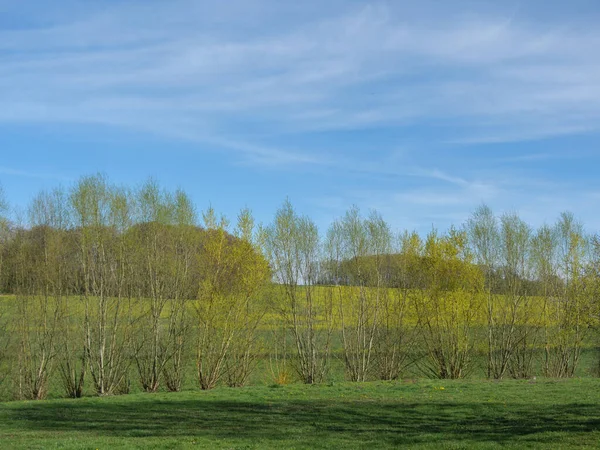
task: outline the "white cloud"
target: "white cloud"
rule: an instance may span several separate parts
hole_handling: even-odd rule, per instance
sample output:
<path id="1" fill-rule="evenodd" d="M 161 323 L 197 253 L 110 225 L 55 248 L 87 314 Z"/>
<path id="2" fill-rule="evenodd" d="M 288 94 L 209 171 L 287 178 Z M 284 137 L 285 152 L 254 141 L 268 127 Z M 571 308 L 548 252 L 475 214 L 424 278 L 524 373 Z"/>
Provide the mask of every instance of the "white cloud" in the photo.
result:
<path id="1" fill-rule="evenodd" d="M 357 202 L 367 209 L 373 207 L 410 222 L 415 217 L 459 220 L 477 204 L 485 200 L 503 209 L 521 209 L 538 213 L 569 205 L 569 194 L 594 201 L 581 186 L 557 186 L 537 176 L 491 171 L 487 174 L 459 149 L 481 152 L 480 144 L 527 141 L 600 132 L 600 32 L 587 17 L 574 15 L 545 23 L 523 9 L 504 9 L 497 1 L 475 10 L 472 2 L 436 4 L 436 9 L 402 2 L 329 1 L 279 2 L 272 0 L 235 0 L 224 2 L 177 0 L 167 2 L 141 1 L 87 4 L 57 15 L 50 7 L 27 11 L 11 5 L 10 10 L 28 18 L 23 26 L 0 31 L 0 96 L 3 100 L 0 122 L 41 122 L 88 123 L 116 126 L 198 143 L 202 148 L 226 152 L 237 162 L 328 171 L 332 168 L 366 177 L 402 180 L 401 187 L 390 182 L 370 191 L 349 190 L 341 196 L 326 192 L 322 204 L 339 205 Z M 416 142 L 411 146 L 403 142 L 370 143 L 368 136 L 352 146 L 352 152 L 336 141 L 295 141 L 311 133 L 361 130 L 395 132 L 412 129 Z M 500 162 L 548 161 L 547 152 L 537 149 L 507 156 L 492 155 Z M 444 148 L 457 162 L 432 157 L 432 148 Z M 553 203 L 544 194 L 560 188 L 565 194 Z M 391 153 L 406 145 L 399 156 Z"/>
<path id="2" fill-rule="evenodd" d="M 120 123 L 125 126 L 170 134 L 199 134 L 208 139 L 223 139 L 235 133 L 250 145 L 261 146 L 252 135 L 324 130 L 401 126 L 431 120 L 456 124 L 456 132 L 444 139 L 456 142 L 493 142 L 543 138 L 555 135 L 597 131 L 600 123 L 600 59 L 595 51 L 600 43 L 600 31 L 544 26 L 504 15 L 455 14 L 414 21 L 403 15 L 403 7 L 380 3 L 344 6 L 337 2 L 322 19 L 312 1 L 296 8 L 297 22 L 283 6 L 276 12 L 288 22 L 277 26 L 269 9 L 275 2 L 238 1 L 227 9 L 208 2 L 131 3 L 97 11 L 44 28 L 0 31 L 0 47 L 5 55 L 0 71 L 0 92 L 6 104 L 0 120 Z M 246 25 L 239 11 L 250 14 L 255 26 Z"/>
<path id="3" fill-rule="evenodd" d="M 72 181 L 72 179 L 66 176 L 61 175 L 56 173 L 49 173 L 36 172 L 27 170 L 23 170 L 0 166 L 0 174 L 9 176 L 13 176 L 29 178 L 40 179 L 49 179 L 63 181 Z"/>

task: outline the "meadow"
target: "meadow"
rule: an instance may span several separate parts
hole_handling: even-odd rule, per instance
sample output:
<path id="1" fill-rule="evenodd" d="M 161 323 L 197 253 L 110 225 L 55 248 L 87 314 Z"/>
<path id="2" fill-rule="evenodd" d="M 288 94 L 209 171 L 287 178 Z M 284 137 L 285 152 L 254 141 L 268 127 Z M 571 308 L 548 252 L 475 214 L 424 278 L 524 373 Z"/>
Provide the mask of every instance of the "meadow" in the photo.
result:
<path id="1" fill-rule="evenodd" d="M 185 391 L 178 393 L 138 394 L 101 398 L 0 403 L 0 441 L 5 447 L 36 449 L 66 448 L 73 449 L 98 448 L 214 448 L 240 449 L 263 448 L 396 448 L 400 446 L 426 449 L 491 448 L 595 448 L 600 440 L 600 381 L 592 378 L 575 378 L 566 380 L 539 379 L 535 382 L 515 380 L 497 382 L 478 380 L 409 380 L 393 382 L 339 383 L 332 382 L 320 385 L 256 386 L 236 389 L 221 387 L 208 391 Z"/>

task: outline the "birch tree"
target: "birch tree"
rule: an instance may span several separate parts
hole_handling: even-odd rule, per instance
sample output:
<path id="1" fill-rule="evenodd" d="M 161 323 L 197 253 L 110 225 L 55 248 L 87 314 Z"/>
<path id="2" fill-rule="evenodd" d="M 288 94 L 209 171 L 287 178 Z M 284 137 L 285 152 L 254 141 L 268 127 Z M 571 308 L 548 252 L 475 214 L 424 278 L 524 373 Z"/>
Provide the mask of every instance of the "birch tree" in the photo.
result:
<path id="1" fill-rule="evenodd" d="M 509 355 L 506 349 L 506 343 L 503 337 L 503 305 L 498 302 L 496 275 L 499 263 L 500 233 L 497 219 L 490 208 L 486 204 L 477 208 L 467 223 L 467 230 L 476 263 L 483 269 L 485 276 L 485 282 L 487 331 L 486 336 L 488 349 L 487 354 L 487 377 L 498 379 L 503 377 L 508 367 Z"/>
<path id="2" fill-rule="evenodd" d="M 562 213 L 554 229 L 557 247 L 556 260 L 558 275 L 562 281 L 556 291 L 557 297 L 548 301 L 549 318 L 555 325 L 554 332 L 546 334 L 550 338 L 547 344 L 548 352 L 548 370 L 551 375 L 557 377 L 572 377 L 579 363 L 584 340 L 592 323 L 591 305 L 590 298 L 586 295 L 584 273 L 588 248 L 582 224 L 577 221 L 571 213 Z"/>
<path id="3" fill-rule="evenodd" d="M 8 223 L 8 210 L 9 208 L 7 200 L 6 202 L 4 191 L 2 186 L 0 183 L 0 293 L 3 285 L 4 275 L 4 269 L 3 265 L 4 257 L 4 251 L 6 243 L 8 239 L 9 224 Z"/>
<path id="4" fill-rule="evenodd" d="M 502 318 L 500 349 L 503 364 L 508 359 L 508 370 L 513 378 L 527 378 L 532 376 L 534 349 L 537 342 L 537 329 L 539 325 L 539 319 L 536 315 L 533 298 L 527 287 L 527 282 L 532 278 L 530 251 L 532 233 L 530 227 L 515 214 L 506 214 L 501 217 L 501 248 L 500 255 L 503 279 Z"/>
<path id="5" fill-rule="evenodd" d="M 167 332 L 167 350 L 166 361 L 163 367 L 163 373 L 167 389 L 171 391 L 180 391 L 184 381 L 186 364 L 189 354 L 191 336 L 190 331 L 193 319 L 188 315 L 189 305 L 189 300 L 196 297 L 197 287 L 193 281 L 198 265 L 195 260 L 200 244 L 199 230 L 196 226 L 197 218 L 196 210 L 187 194 L 180 190 L 176 190 L 174 198 L 175 244 L 174 279 L 172 297 L 169 306 Z"/>
<path id="6" fill-rule="evenodd" d="M 3 289 L 6 285 L 6 274 L 4 265 L 4 261 L 7 244 L 10 238 L 9 233 L 9 227 L 8 214 L 9 206 L 4 194 L 2 185 L 0 183 L 0 294 L 4 292 Z M 8 308 L 4 305 L 0 305 L 0 386 L 4 380 L 8 371 L 5 369 L 4 365 L 8 358 L 10 341 L 10 334 L 7 329 L 6 322 L 6 312 Z"/>
<path id="7" fill-rule="evenodd" d="M 32 227 L 30 231 L 23 232 L 18 259 L 18 271 L 17 309 L 19 340 L 19 371 L 18 398 L 41 399 L 47 395 L 49 379 L 55 367 L 60 327 L 60 320 L 67 294 L 65 262 L 67 257 L 62 243 L 67 220 L 64 207 L 63 192 L 58 189 L 51 192 L 42 192 L 34 198 L 29 207 L 29 222 Z"/>
<path id="8" fill-rule="evenodd" d="M 555 318 L 554 307 L 561 282 L 558 276 L 557 261 L 557 251 L 558 251 L 556 235 L 555 231 L 548 225 L 543 225 L 538 229 L 533 237 L 531 252 L 532 264 L 538 286 L 536 294 L 542 301 L 542 319 L 544 349 L 543 368 L 544 374 L 548 376 L 552 376 L 556 374 L 553 355 L 554 351 L 553 340 Z"/>
<path id="9" fill-rule="evenodd" d="M 168 338 L 168 330 L 163 325 L 163 312 L 168 311 L 170 302 L 172 310 L 175 293 L 177 264 L 175 260 L 176 246 L 174 239 L 174 230 L 175 204 L 171 195 L 160 188 L 156 181 L 150 179 L 137 194 L 137 206 L 140 216 L 132 234 L 136 243 L 135 265 L 138 275 L 138 301 L 141 311 L 134 355 L 142 388 L 148 392 L 155 392 L 159 387 L 164 369 L 171 355 L 171 342 Z"/>
<path id="10" fill-rule="evenodd" d="M 394 272 L 388 282 L 392 288 L 387 288 L 387 294 L 383 296 L 383 305 L 378 335 L 375 341 L 375 353 L 377 376 L 383 380 L 394 380 L 399 378 L 403 372 L 419 358 L 416 350 L 417 326 L 414 311 L 414 298 L 415 282 L 420 265 L 420 256 L 422 252 L 422 241 L 416 232 L 404 232 L 399 237 L 399 246 L 398 253 L 391 258 L 399 264 L 392 264 L 390 268 Z"/>
<path id="11" fill-rule="evenodd" d="M 341 336 L 347 375 L 351 381 L 365 381 L 372 371 L 373 353 L 376 346 L 378 337 L 383 338 L 383 323 L 392 324 L 381 320 L 385 309 L 386 320 L 393 313 L 390 309 L 387 287 L 384 278 L 384 262 L 391 252 L 391 233 L 387 224 L 377 213 L 372 213 L 369 218 L 363 220 L 357 208 L 351 208 L 340 222 L 334 224 L 328 234 L 328 244 L 330 259 L 337 258 L 336 265 L 345 267 L 342 275 L 348 280 L 347 286 L 337 286 Z"/>
<path id="12" fill-rule="evenodd" d="M 118 232 L 125 230 L 130 222 L 130 210 L 127 199 L 121 194 L 115 193 L 104 177 L 98 175 L 82 178 L 71 191 L 71 200 L 75 225 L 78 229 L 78 262 L 82 270 L 81 302 L 84 310 L 84 346 L 87 363 L 94 387 L 98 395 L 108 395 L 118 393 L 124 389 L 128 379 L 129 356 L 128 351 L 131 338 L 131 323 L 132 303 L 126 286 L 130 269 L 128 262 L 127 245 L 124 234 Z"/>
<path id="13" fill-rule="evenodd" d="M 320 240 L 317 226 L 307 217 L 298 215 L 290 202 L 286 200 L 276 213 L 274 223 L 267 229 L 266 248 L 281 301 L 280 313 L 283 322 L 287 325 L 295 350 L 295 368 L 301 380 L 306 384 L 318 383 L 324 379 L 328 366 L 333 328 L 333 306 L 331 302 L 318 302 L 315 286 L 319 274 L 318 270 L 321 257 Z"/>

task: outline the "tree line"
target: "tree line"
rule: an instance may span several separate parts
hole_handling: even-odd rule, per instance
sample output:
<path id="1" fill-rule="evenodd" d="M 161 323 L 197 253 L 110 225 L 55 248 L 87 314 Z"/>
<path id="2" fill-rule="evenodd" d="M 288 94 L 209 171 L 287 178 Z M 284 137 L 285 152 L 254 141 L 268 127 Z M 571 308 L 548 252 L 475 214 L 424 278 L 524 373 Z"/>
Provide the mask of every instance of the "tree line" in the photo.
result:
<path id="1" fill-rule="evenodd" d="M 4 303 L 3 313 L 10 319 L 11 348 L 17 359 L 12 375 L 17 398 L 43 398 L 47 393 L 50 374 L 58 371 L 66 395 L 77 398 L 83 395 L 85 383 L 90 382 L 98 395 L 105 395 L 128 391 L 132 365 L 143 389 L 153 393 L 162 385 L 173 391 L 180 390 L 188 358 L 195 357 L 197 382 L 204 390 L 213 387 L 232 363 L 232 356 L 249 352 L 253 342 L 251 325 L 262 313 L 253 300 L 269 277 L 268 264 L 252 243 L 255 235 L 250 211 L 242 211 L 232 235 L 226 231 L 227 223 L 210 209 L 202 215 L 203 227 L 198 226 L 195 210 L 188 196 L 181 191 L 167 192 L 152 180 L 136 190 L 113 186 L 102 176 L 83 177 L 71 190 L 56 189 L 38 194 L 28 207 L 28 226 L 10 225 L 4 220 L 1 254 L 1 285 L 3 291 L 14 295 L 14 300 Z M 227 371 L 230 384 L 243 383 L 247 373 Z"/>
<path id="2" fill-rule="evenodd" d="M 284 202 L 269 225 L 257 225 L 248 209 L 242 210 L 233 226 L 211 208 L 199 215 L 184 191 L 168 192 L 152 179 L 137 189 L 113 185 L 104 176 L 85 176 L 69 188 L 41 192 L 29 203 L 26 220 L 9 220 L 8 206 L 0 190 L 0 292 L 7 294 L 0 305 L 0 382 L 8 383 L 15 398 L 40 399 L 47 395 L 51 377 L 57 377 L 66 396 L 81 397 L 89 385 L 99 396 L 129 392 L 134 381 L 145 391 L 180 390 L 191 371 L 199 388 L 211 389 L 221 382 L 231 386 L 244 386 L 260 360 L 268 366 L 274 381 L 287 383 L 292 373 L 305 384 L 326 380 L 334 358 L 342 363 L 348 380 L 398 379 L 410 365 L 433 378 L 459 378 L 467 375 L 478 355 L 484 356 L 488 378 L 527 378 L 538 372 L 537 362 L 546 376 L 573 377 L 583 349 L 597 325 L 600 287 L 600 245 L 570 213 L 562 213 L 556 223 L 534 229 L 515 214 L 496 215 L 486 206 L 479 207 L 464 224 L 441 233 L 433 229 L 426 237 L 410 231 L 396 233 L 376 211 L 365 216 L 354 206 L 322 235 L 310 217 L 299 215 L 289 201 Z"/>

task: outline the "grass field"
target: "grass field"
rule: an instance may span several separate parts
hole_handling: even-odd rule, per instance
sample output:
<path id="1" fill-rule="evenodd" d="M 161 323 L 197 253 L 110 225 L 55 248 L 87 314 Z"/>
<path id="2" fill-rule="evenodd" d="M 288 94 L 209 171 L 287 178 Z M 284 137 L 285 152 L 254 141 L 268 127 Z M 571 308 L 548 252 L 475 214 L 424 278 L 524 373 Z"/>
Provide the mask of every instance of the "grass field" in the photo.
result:
<path id="1" fill-rule="evenodd" d="M 596 448 L 600 443 L 600 380 L 575 378 L 570 380 L 506 381 L 498 383 L 484 381 L 418 381 L 328 384 L 315 386 L 295 385 L 280 387 L 219 388 L 208 392 L 185 392 L 174 394 L 139 394 L 117 397 L 4 403 L 0 404 L 0 441 L 2 448 L 78 448 L 388 448 L 404 445 L 421 448 L 538 448 L 545 446 L 556 448 Z"/>

